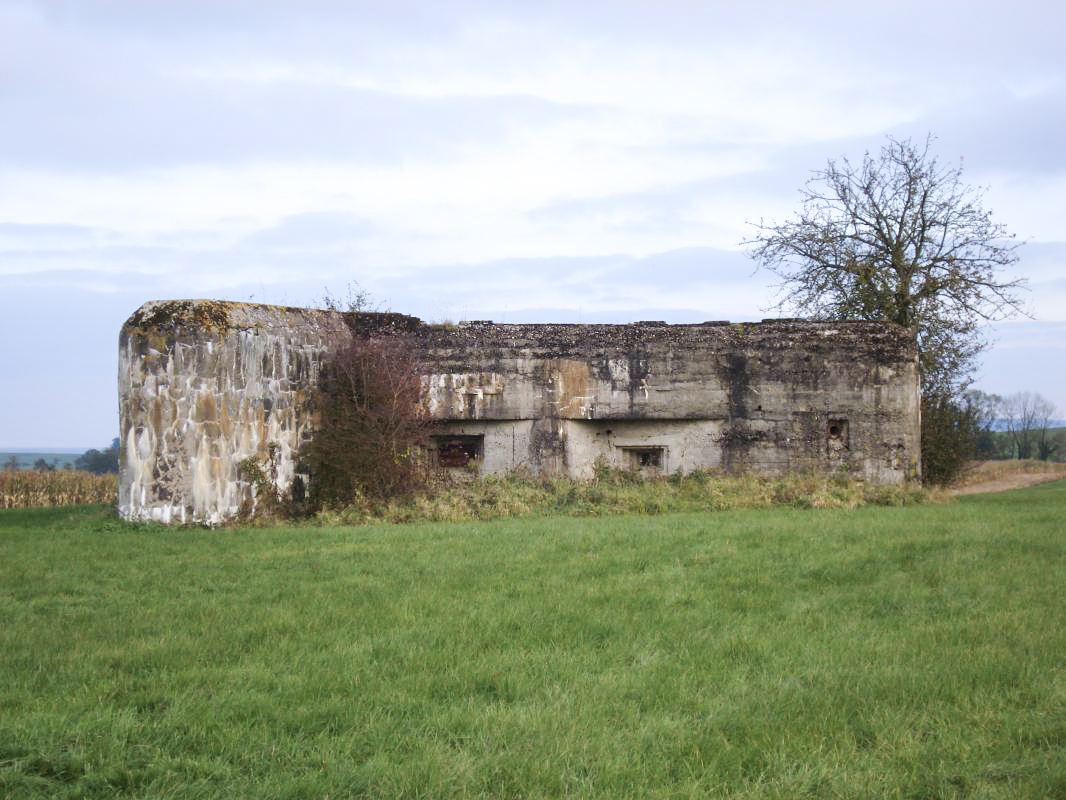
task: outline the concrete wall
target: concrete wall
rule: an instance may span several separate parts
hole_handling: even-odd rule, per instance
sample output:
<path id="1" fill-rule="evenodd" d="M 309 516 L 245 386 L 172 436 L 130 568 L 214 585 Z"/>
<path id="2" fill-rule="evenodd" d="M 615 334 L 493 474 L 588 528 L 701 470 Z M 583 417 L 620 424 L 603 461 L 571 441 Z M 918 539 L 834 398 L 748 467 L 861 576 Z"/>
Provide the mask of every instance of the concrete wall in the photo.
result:
<path id="1" fill-rule="evenodd" d="M 919 402 L 914 341 L 903 329 L 872 323 L 818 323 L 782 320 L 757 324 L 493 325 L 428 326 L 404 315 L 359 315 L 207 301 L 148 303 L 127 321 L 120 338 L 120 404 L 123 448 L 120 511 L 126 518 L 219 522 L 254 504 L 254 494 L 237 465 L 251 457 L 285 489 L 294 477 L 295 452 L 312 436 L 315 422 L 309 404 L 321 363 L 331 346 L 358 331 L 386 328 L 416 335 L 431 365 L 423 379 L 425 399 L 443 437 L 478 437 L 479 454 L 463 474 L 514 470 L 590 477 L 595 462 L 664 473 L 705 468 L 778 474 L 794 470 L 844 470 L 876 482 L 899 483 L 919 475 Z"/>
<path id="2" fill-rule="evenodd" d="M 862 322 L 827 323 L 781 320 L 753 324 L 712 323 L 671 326 L 653 323 L 614 326 L 466 324 L 454 329 L 429 329 L 425 337 L 438 371 L 428 379 L 428 403 L 445 430 L 485 436 L 483 471 L 496 472 L 520 467 L 587 478 L 598 458 L 613 466 L 631 466 L 634 449 L 662 448 L 662 472 L 706 468 L 779 474 L 794 470 L 844 470 L 876 482 L 899 483 L 919 475 L 918 384 L 914 341 L 898 327 Z M 514 426 L 476 425 L 481 421 L 514 420 Z"/>
<path id="3" fill-rule="evenodd" d="M 336 336 L 347 335 L 343 324 L 331 314 L 237 304 L 186 301 L 146 304 L 127 321 L 120 334 L 119 379 L 121 439 L 119 508 L 124 518 L 216 523 L 236 515 L 242 503 L 252 503 L 251 489 L 238 473 L 240 460 L 251 457 L 268 464 L 273 443 L 280 484 L 291 484 L 295 452 L 312 431 L 312 420 L 307 411 L 310 391 L 315 384 L 322 356 Z"/>

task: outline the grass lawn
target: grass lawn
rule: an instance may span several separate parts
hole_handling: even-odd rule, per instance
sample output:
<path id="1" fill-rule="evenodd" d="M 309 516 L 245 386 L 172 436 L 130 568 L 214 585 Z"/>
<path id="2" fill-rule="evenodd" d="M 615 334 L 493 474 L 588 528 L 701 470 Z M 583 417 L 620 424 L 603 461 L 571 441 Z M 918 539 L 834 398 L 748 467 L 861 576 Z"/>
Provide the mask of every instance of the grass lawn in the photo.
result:
<path id="1" fill-rule="evenodd" d="M 761 797 L 1066 798 L 1066 481 L 1015 492 L 963 498 L 952 504 L 848 510 L 771 510 L 343 528 L 180 530 L 126 526 L 93 507 L 0 511 L 0 797 L 67 797 Z"/>

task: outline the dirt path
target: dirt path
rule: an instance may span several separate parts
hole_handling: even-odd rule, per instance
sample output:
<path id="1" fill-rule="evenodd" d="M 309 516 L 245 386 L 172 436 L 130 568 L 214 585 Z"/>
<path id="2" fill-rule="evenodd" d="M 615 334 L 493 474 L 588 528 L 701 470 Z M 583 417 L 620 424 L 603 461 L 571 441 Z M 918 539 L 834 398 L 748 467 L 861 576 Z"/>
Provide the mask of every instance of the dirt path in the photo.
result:
<path id="1" fill-rule="evenodd" d="M 963 485 L 951 488 L 949 492 L 954 495 L 961 495 L 1007 491 L 1066 478 L 1066 465 L 1047 463 L 1045 469 L 1038 471 L 1006 471 L 1001 468 L 1004 463 L 1009 464 L 1013 462 L 986 462 L 977 468 L 969 480 Z M 999 473 L 1001 474 L 987 474 L 988 472 Z"/>

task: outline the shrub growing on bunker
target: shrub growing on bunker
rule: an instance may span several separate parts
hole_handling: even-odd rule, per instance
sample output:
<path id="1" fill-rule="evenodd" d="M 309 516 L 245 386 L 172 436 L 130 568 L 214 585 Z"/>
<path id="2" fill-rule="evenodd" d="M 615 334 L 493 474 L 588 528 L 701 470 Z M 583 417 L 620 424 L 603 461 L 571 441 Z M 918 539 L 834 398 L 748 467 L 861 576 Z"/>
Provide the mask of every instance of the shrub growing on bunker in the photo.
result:
<path id="1" fill-rule="evenodd" d="M 302 458 L 310 476 L 310 501 L 316 507 L 349 505 L 363 495 L 376 500 L 409 492 L 421 485 L 424 471 L 419 454 L 430 427 L 430 417 L 422 399 L 421 377 L 425 369 L 418 345 L 406 334 L 396 332 L 357 333 L 352 339 L 336 348 L 323 369 L 315 401 L 319 420 L 313 440 L 303 449 Z"/>

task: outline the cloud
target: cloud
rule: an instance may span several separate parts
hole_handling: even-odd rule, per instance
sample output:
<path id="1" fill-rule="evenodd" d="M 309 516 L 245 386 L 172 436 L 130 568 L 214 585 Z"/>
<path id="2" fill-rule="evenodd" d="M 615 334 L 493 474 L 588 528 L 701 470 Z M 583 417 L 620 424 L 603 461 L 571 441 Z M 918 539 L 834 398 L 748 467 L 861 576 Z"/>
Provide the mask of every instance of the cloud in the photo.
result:
<path id="1" fill-rule="evenodd" d="M 1066 320 L 1054 321 L 1044 321 L 1016 319 L 992 324 L 986 327 L 988 340 L 995 344 L 995 350 L 1006 357 L 1007 351 L 1031 348 L 1061 350 L 1066 350 Z"/>
<path id="2" fill-rule="evenodd" d="M 739 284 L 750 285 L 756 266 L 744 253 L 707 247 L 690 247 L 652 255 L 627 262 L 625 266 L 607 273 L 604 277 L 620 285 L 632 285 L 640 287 L 667 286 L 686 291 L 699 286 L 725 286 Z"/>
<path id="3" fill-rule="evenodd" d="M 397 164 L 406 159 L 438 160 L 513 138 L 519 132 L 564 125 L 586 126 L 596 148 L 613 137 L 640 159 L 641 144 L 704 147 L 710 141 L 798 143 L 844 135 L 869 135 L 930 114 L 954 96 L 968 102 L 994 64 L 1001 79 L 1026 84 L 1032 68 L 1011 67 L 996 48 L 979 60 L 957 64 L 952 40 L 988 36 L 985 10 L 967 9 L 968 26 L 948 25 L 934 36 L 928 27 L 937 10 L 923 8 L 924 25 L 916 27 L 895 12 L 841 10 L 831 18 L 778 4 L 773 26 L 745 11 L 677 4 L 651 9 L 624 5 L 572 7 L 468 4 L 400 6 L 303 3 L 297 10 L 281 3 L 185 5 L 86 2 L 19 5 L 39 12 L 11 16 L 3 84 L 6 112 L 20 123 L 0 128 L 0 156 L 9 164 L 100 169 L 311 158 Z M 997 22 L 997 39 L 1007 41 L 1030 15 L 1024 7 Z M 903 27 L 909 36 L 893 38 L 888 32 Z M 937 46 L 922 47 L 924 36 L 937 39 Z M 875 24 L 881 36 L 861 35 Z M 863 69 L 853 68 L 859 51 Z M 691 149 L 689 158 L 707 160 Z"/>
<path id="4" fill-rule="evenodd" d="M 1049 365 L 1061 364 L 1066 354 L 1066 321 L 1048 322 L 1022 320 L 1000 323 L 989 327 L 989 339 L 993 345 L 983 355 L 975 387 L 991 393 L 1006 395 L 1022 391 L 1036 391 L 1056 405 L 1060 416 L 1066 414 L 1066 372 L 1060 369 L 1049 369 Z"/>
<path id="5" fill-rule="evenodd" d="M 0 223 L 0 240 L 6 239 L 15 242 L 36 245 L 49 245 L 57 243 L 67 243 L 82 244 L 98 237 L 105 232 L 87 226 L 67 224 L 53 224 L 49 223 L 37 224 Z"/>
<path id="6" fill-rule="evenodd" d="M 242 244 L 250 248 L 283 249 L 303 248 L 311 250 L 361 241 L 378 232 L 376 225 L 345 212 L 307 212 L 284 217 L 275 226 L 257 231 L 244 238 Z"/>
<path id="7" fill-rule="evenodd" d="M 936 138 L 932 150 L 945 165 L 963 163 L 965 180 L 983 184 L 991 178 L 1006 176 L 1023 177 L 1028 180 L 1063 172 L 1066 168 L 1066 157 L 1057 134 L 1066 124 L 1066 71 L 1061 67 L 1035 86 L 1027 86 L 1024 80 L 1015 85 L 1006 77 L 984 83 L 972 82 L 960 86 L 941 102 L 926 106 L 911 119 L 898 121 L 885 131 L 899 137 L 909 137 L 921 141 L 931 132 Z M 877 143 L 866 143 L 868 149 Z"/>
<path id="8" fill-rule="evenodd" d="M 530 318 L 539 309 L 565 313 L 566 318 L 603 314 L 627 317 L 636 309 L 674 310 L 668 318 L 688 322 L 710 319 L 760 319 L 771 298 L 763 275 L 752 275 L 752 263 L 740 253 L 706 248 L 693 248 L 639 258 L 617 254 L 594 257 L 558 257 L 495 261 L 469 265 L 457 264 L 416 271 L 399 278 L 360 280 L 365 289 L 387 298 L 391 307 L 431 319 L 463 319 L 496 317 L 502 314 Z"/>
<path id="9" fill-rule="evenodd" d="M 397 164 L 405 158 L 447 159 L 465 151 L 505 139 L 511 129 L 534 126 L 576 113 L 533 98 L 512 96 L 440 99 L 403 96 L 365 89 L 280 82 L 202 81 L 124 76 L 114 81 L 110 73 L 97 76 L 91 86 L 31 86 L 6 99 L 5 114 L 21 122 L 0 128 L 0 159 L 11 166 L 108 170 L 211 163 L 235 164 L 297 159 L 337 159 L 353 163 Z"/>

